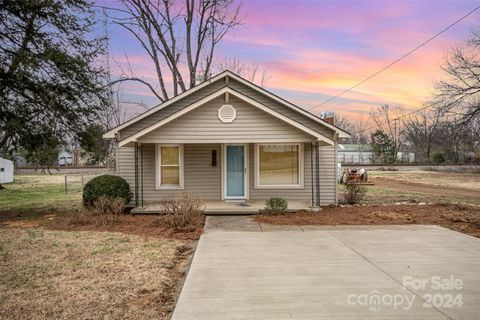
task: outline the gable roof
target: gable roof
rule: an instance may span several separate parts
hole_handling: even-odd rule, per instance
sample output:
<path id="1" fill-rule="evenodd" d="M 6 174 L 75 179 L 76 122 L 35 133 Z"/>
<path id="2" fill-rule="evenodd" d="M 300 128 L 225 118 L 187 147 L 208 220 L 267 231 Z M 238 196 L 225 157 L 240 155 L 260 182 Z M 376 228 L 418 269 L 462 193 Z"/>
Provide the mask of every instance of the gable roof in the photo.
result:
<path id="1" fill-rule="evenodd" d="M 115 134 L 121 130 L 126 128 L 139 121 L 177 102 L 199 90 L 206 87 L 212 83 L 225 77 L 229 77 L 237 81 L 262 95 L 266 96 L 271 99 L 311 119 L 317 123 L 337 133 L 341 137 L 350 137 L 349 133 L 342 129 L 325 121 L 312 113 L 289 102 L 241 77 L 230 71 L 227 70 L 215 76 L 163 103 L 141 114 L 118 126 L 110 130 L 103 135 L 103 137 L 108 139 L 115 138 Z M 243 96 L 242 100 L 248 99 L 248 97 Z M 278 117 L 279 113 L 273 114 L 273 115 Z M 235 91 L 234 94 L 237 95 L 240 93 Z M 135 138 L 140 135 L 134 134 Z M 232 92 L 230 89 L 225 92 Z M 145 129 L 138 131 L 145 132 Z M 160 127 L 155 124 L 155 128 Z M 226 88 L 222 88 L 223 91 Z"/>

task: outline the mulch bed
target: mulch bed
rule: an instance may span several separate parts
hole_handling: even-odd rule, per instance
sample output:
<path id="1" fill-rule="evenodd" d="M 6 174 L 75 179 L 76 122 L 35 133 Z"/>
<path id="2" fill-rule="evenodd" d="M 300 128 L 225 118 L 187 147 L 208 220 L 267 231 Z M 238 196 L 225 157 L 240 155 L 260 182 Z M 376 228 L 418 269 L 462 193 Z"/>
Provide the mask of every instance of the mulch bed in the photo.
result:
<path id="1" fill-rule="evenodd" d="M 324 208 L 318 213 L 305 212 L 270 215 L 266 214 L 258 215 L 253 218 L 255 222 L 279 225 L 383 225 L 422 224 L 433 224 L 442 226 L 480 238 L 480 207 L 474 206 L 455 204 L 436 204 L 434 205 L 403 205 L 381 206 L 361 206 Z"/>
<path id="2" fill-rule="evenodd" d="M 119 232 L 144 236 L 149 236 L 161 238 L 169 238 L 183 240 L 198 240 L 203 231 L 203 227 L 205 220 L 202 214 L 202 218 L 198 225 L 183 229 L 173 229 L 168 227 L 164 220 L 165 216 L 151 215 L 134 215 L 126 214 L 121 217 L 120 221 L 110 225 L 104 226 L 100 225 L 93 219 L 88 220 L 85 224 L 73 223 L 67 219 L 59 219 L 47 227 L 53 230 L 78 231 L 100 231 Z"/>
<path id="3" fill-rule="evenodd" d="M 152 215 L 136 215 L 126 214 L 122 215 L 120 221 L 105 226 L 98 224 L 94 217 L 86 215 L 82 218 L 82 222 L 74 222 L 71 213 L 66 213 L 36 212 L 35 215 L 21 214 L 10 212 L 0 212 L 0 227 L 13 227 L 17 228 L 42 227 L 53 230 L 76 231 L 88 231 L 119 232 L 143 236 L 148 236 L 160 238 L 168 238 L 182 240 L 198 240 L 203 231 L 203 226 L 206 218 L 202 215 L 197 225 L 184 229 L 171 229 L 164 220 L 166 216 Z"/>

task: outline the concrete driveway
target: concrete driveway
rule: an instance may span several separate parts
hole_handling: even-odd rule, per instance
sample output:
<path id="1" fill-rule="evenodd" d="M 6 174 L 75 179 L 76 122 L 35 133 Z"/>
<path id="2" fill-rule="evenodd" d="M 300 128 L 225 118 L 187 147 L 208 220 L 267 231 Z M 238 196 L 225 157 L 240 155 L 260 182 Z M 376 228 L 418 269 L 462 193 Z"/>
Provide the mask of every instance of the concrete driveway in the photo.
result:
<path id="1" fill-rule="evenodd" d="M 435 226 L 407 226 L 297 227 L 279 227 L 259 225 L 244 217 L 209 217 L 205 234 L 201 238 L 172 319 L 210 319 L 409 319 L 478 319 L 480 315 L 480 240 L 457 232 Z"/>

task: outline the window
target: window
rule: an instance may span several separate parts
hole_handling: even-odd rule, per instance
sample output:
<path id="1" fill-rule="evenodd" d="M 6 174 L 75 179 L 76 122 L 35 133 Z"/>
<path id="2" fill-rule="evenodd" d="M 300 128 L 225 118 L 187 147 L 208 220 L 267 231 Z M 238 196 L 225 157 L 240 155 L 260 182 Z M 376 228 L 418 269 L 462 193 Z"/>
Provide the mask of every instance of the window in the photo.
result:
<path id="1" fill-rule="evenodd" d="M 256 161 L 255 186 L 258 188 L 282 188 L 303 187 L 303 151 L 302 144 L 258 144 L 256 147 Z"/>
<path id="2" fill-rule="evenodd" d="M 156 151 L 157 157 L 156 186 L 157 188 L 168 189 L 178 189 L 183 188 L 183 145 L 157 145 L 157 149 Z"/>

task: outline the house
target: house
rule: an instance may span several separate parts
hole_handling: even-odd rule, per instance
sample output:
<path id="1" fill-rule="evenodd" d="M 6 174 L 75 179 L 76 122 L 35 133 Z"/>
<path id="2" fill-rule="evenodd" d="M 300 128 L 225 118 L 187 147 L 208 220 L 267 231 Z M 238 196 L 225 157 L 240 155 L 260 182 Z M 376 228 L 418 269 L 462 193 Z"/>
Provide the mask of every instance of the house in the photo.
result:
<path id="1" fill-rule="evenodd" d="M 0 185 L 8 183 L 12 183 L 14 179 L 14 168 L 13 161 L 6 159 L 0 157 Z"/>
<path id="2" fill-rule="evenodd" d="M 280 197 L 303 208 L 333 205 L 337 203 L 336 183 L 336 151 L 339 138 L 350 137 L 348 133 L 313 114 L 277 96 L 229 71 L 225 71 L 105 133 L 103 138 L 116 139 L 118 144 L 117 153 L 117 173 L 128 181 L 134 194 L 133 204 L 137 207 L 154 208 L 154 204 L 169 194 L 185 191 L 201 196 L 207 203 L 207 208 L 223 210 L 234 202 L 240 207 L 247 207 L 254 203 L 261 207 L 269 197 Z"/>
<path id="3" fill-rule="evenodd" d="M 70 152 L 66 150 L 61 150 L 63 151 L 59 152 L 58 159 L 58 165 L 61 166 L 69 166 L 73 165 L 74 161 L 73 153 Z"/>

